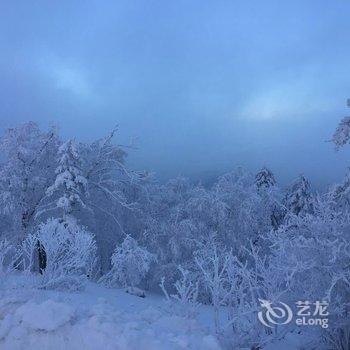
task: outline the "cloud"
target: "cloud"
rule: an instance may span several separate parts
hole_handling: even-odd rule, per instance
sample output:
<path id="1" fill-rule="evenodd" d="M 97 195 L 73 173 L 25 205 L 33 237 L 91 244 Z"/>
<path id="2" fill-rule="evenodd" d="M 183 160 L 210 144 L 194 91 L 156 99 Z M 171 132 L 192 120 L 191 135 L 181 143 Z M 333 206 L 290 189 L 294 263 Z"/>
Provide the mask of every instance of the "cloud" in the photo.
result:
<path id="1" fill-rule="evenodd" d="M 67 90 L 78 97 L 85 98 L 92 97 L 93 93 L 92 89 L 86 78 L 82 73 L 77 70 L 70 68 L 72 67 L 66 67 L 63 66 L 59 67 L 55 67 L 52 71 L 52 77 L 55 81 L 55 85 L 58 89 L 62 89 Z"/>
<path id="2" fill-rule="evenodd" d="M 97 97 L 96 91 L 94 91 L 93 85 L 89 80 L 88 75 L 84 69 L 84 67 L 76 63 L 72 63 L 68 60 L 56 57 L 49 54 L 41 56 L 44 58 L 38 60 L 39 64 L 39 72 L 44 78 L 48 79 L 50 84 L 53 88 L 67 93 L 78 99 L 84 100 L 89 100 L 89 102 L 94 102 Z"/>
<path id="3" fill-rule="evenodd" d="M 313 115 L 314 116 L 323 113 L 332 111 L 338 107 L 330 97 L 327 90 L 328 89 L 320 90 L 316 88 L 322 84 L 312 77 L 303 76 L 302 78 L 288 81 L 283 83 L 277 82 L 270 86 L 260 90 L 252 94 L 247 103 L 245 103 L 238 114 L 242 119 L 265 120 L 278 120 L 302 117 Z"/>

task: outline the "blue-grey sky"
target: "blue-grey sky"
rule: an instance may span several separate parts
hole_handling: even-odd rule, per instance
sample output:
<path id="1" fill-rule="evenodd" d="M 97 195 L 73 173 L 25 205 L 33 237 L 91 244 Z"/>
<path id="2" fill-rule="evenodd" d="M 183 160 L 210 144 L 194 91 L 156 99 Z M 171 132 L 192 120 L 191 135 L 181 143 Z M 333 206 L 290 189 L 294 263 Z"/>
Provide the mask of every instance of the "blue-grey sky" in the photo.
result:
<path id="1" fill-rule="evenodd" d="M 210 176 L 243 165 L 254 171 L 264 165 L 269 166 L 283 185 L 303 171 L 317 187 L 341 179 L 350 160 L 350 146 L 337 154 L 328 142 L 340 118 L 347 114 L 345 99 L 350 96 L 350 1 L 297 0 L 291 1 L 149 0 L 82 1 L 66 0 L 54 1 L 0 0 L 0 117 L 2 129 L 27 120 L 37 121 L 42 127 L 58 122 L 64 136 L 87 140 L 102 136 L 117 123 L 120 127 L 120 141 L 126 143 L 130 137 L 137 137 L 138 150 L 130 154 L 129 165 L 141 169 L 153 170 L 163 179 L 181 174 L 197 178 Z"/>

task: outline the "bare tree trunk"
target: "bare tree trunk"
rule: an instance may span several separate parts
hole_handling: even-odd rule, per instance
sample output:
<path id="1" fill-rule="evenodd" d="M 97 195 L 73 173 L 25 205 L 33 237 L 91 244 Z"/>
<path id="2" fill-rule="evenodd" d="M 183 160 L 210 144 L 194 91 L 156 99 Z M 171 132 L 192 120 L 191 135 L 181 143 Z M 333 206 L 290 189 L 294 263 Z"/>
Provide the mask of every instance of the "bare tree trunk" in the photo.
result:
<path id="1" fill-rule="evenodd" d="M 47 264 L 47 260 L 45 248 L 44 247 L 38 239 L 37 246 L 38 255 L 39 269 L 39 273 L 42 274 L 43 274 L 43 272 L 46 268 Z"/>

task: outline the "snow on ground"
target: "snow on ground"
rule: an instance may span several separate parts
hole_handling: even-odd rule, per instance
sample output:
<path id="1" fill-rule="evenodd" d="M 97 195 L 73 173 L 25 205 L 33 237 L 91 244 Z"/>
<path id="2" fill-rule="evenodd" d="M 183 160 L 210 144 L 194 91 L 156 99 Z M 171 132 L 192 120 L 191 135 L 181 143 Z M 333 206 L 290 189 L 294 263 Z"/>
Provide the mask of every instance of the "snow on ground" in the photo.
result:
<path id="1" fill-rule="evenodd" d="M 183 349 L 220 350 L 221 348 L 213 332 L 213 318 L 211 306 L 200 306 L 198 316 L 194 319 L 189 319 L 174 311 L 169 309 L 162 296 L 147 293 L 146 298 L 141 298 L 127 293 L 123 290 L 115 289 L 109 289 L 94 283 L 88 283 L 85 290 L 80 292 L 62 292 L 46 290 L 40 290 L 33 288 L 33 276 L 25 276 L 17 274 L 0 279 L 0 350 L 7 350 L 86 350 L 177 350 Z M 269 344 L 264 350 L 291 350 L 307 348 L 304 337 L 295 333 L 289 334 L 283 339 Z"/>
<path id="2" fill-rule="evenodd" d="M 86 290 L 79 292 L 61 292 L 37 290 L 29 287 L 31 283 L 24 279 L 15 277 L 5 282 L 0 290 L 0 349 L 5 350 L 43 350 L 48 349 L 53 350 L 60 349 L 71 350 L 80 349 L 95 350 L 99 349 L 110 350 L 123 349 L 127 350 L 154 349 L 190 349 L 219 350 L 220 346 L 214 336 L 210 334 L 209 328 L 206 324 L 208 309 L 204 310 L 200 318 L 202 322 L 168 313 L 163 300 L 160 296 L 149 295 L 145 298 L 140 298 L 126 293 L 122 290 L 108 289 L 93 283 L 88 283 Z"/>

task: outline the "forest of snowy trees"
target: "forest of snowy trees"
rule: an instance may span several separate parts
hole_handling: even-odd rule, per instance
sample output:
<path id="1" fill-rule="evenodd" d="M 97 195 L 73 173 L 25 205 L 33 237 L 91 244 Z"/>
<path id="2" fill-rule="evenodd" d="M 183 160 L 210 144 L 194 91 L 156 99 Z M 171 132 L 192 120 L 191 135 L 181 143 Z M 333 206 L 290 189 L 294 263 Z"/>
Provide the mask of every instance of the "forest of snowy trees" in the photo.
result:
<path id="1" fill-rule="evenodd" d="M 326 300 L 329 304 L 329 328 L 319 328 L 317 338 L 332 349 L 350 349 L 350 173 L 340 183 L 317 194 L 304 175 L 300 175 L 286 188 L 280 188 L 271 169 L 264 167 L 255 175 L 241 167 L 223 175 L 210 187 L 194 184 L 186 178 L 179 177 L 162 184 L 146 172 L 130 170 L 126 162 L 127 148 L 117 145 L 118 130 L 113 130 L 109 135 L 90 144 L 62 139 L 55 128 L 45 131 L 31 122 L 7 130 L 1 139 L 0 194 L 0 276 L 14 273 L 37 274 L 36 289 L 81 290 L 88 279 L 112 288 L 122 287 L 131 293 L 144 295 L 144 291 L 163 293 L 169 302 L 181 304 L 188 317 L 194 317 L 198 304 L 211 304 L 214 310 L 215 331 L 223 343 L 238 344 L 265 344 L 277 329 L 270 333 L 258 322 L 259 299 L 284 302 L 293 305 L 298 300 Z M 344 118 L 332 138 L 337 149 L 347 145 L 350 139 L 350 118 Z"/>

